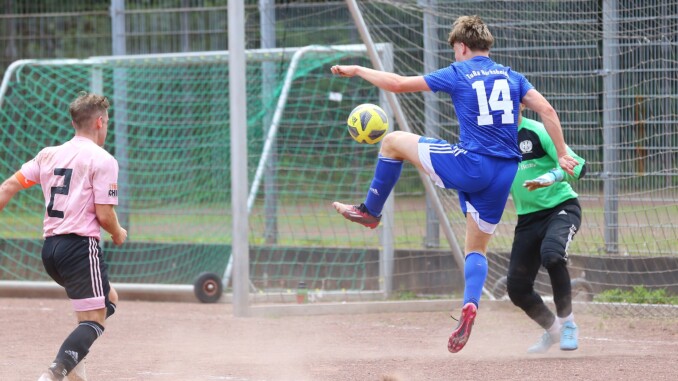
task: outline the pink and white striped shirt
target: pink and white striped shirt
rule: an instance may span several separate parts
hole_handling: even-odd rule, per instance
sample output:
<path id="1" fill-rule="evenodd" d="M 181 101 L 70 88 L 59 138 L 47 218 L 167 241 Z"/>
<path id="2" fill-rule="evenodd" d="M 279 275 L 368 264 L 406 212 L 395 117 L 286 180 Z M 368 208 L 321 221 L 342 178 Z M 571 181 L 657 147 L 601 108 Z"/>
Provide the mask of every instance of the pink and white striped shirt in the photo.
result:
<path id="1" fill-rule="evenodd" d="M 44 237 L 66 234 L 75 234 L 100 240 L 100 225 L 96 217 L 95 204 L 118 204 L 117 178 L 119 170 L 117 160 L 105 150 L 88 138 L 77 136 L 62 145 L 42 149 L 35 158 L 24 164 L 19 172 L 25 178 L 23 183 L 31 182 L 41 184 L 45 200 L 46 210 L 44 221 Z"/>

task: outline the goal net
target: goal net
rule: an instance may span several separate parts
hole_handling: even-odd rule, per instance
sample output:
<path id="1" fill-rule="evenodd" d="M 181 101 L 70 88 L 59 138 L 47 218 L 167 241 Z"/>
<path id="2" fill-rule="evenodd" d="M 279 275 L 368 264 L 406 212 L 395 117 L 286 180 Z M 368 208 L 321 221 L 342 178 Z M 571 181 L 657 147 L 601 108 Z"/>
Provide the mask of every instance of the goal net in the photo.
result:
<path id="1" fill-rule="evenodd" d="M 630 291 L 634 286 L 671 295 L 678 293 L 678 226 L 675 216 L 678 210 L 678 131 L 675 126 L 678 118 L 678 82 L 675 78 L 675 42 L 677 22 L 673 16 L 678 9 L 677 1 L 631 1 L 609 2 L 572 1 L 449 1 L 429 0 L 407 1 L 357 1 L 357 10 L 374 42 L 391 44 L 394 48 L 394 71 L 403 75 L 420 75 L 448 65 L 455 59 L 446 41 L 452 24 L 459 15 L 481 15 L 496 39 L 490 55 L 496 61 L 523 73 L 554 106 L 560 116 L 566 140 L 575 151 L 587 160 L 588 174 L 572 186 L 579 194 L 583 209 L 582 226 L 569 250 L 571 276 L 587 282 L 598 297 L 605 292 Z M 427 206 L 419 185 L 405 181 L 396 185 L 396 236 L 417 237 L 410 244 L 443 249 L 447 247 L 434 213 Z M 458 141 L 458 124 L 447 94 L 401 94 L 398 98 L 413 132 Z M 490 247 L 490 271 L 486 287 L 491 288 L 505 276 L 517 216 L 511 199 Z M 459 242 L 463 242 L 464 226 L 455 191 L 438 190 Z M 541 272 L 536 286 L 541 293 L 551 293 L 548 278 Z M 424 282 L 416 292 L 432 291 Z M 526 112 L 527 117 L 539 119 L 533 112 Z"/>
<path id="2" fill-rule="evenodd" d="M 120 204 L 117 210 L 121 222 L 129 231 L 129 240 L 117 248 L 103 235 L 111 281 L 119 284 L 190 285 L 203 271 L 223 275 L 228 283 L 232 237 L 229 120 L 228 52 L 197 53 L 102 57 L 79 60 L 30 60 L 14 62 L 5 74 L 0 97 L 0 123 L 3 143 L 0 149 L 0 178 L 9 177 L 44 146 L 57 145 L 73 137 L 67 106 L 81 90 L 104 93 L 112 102 L 106 147 L 120 163 Z M 357 197 L 371 176 L 379 146 L 361 145 L 351 139 L 345 123 L 351 109 L 361 103 L 380 103 L 380 93 L 369 84 L 331 75 L 329 66 L 341 63 L 369 64 L 364 45 L 335 46 L 247 50 L 246 57 L 247 89 L 237 96 L 247 97 L 247 126 L 247 135 L 250 188 L 250 255 L 252 287 L 262 293 L 274 293 L 278 299 L 289 297 L 301 280 L 312 289 L 355 291 L 379 291 L 379 239 L 372 233 L 349 226 L 336 216 L 330 201 Z M 0 215 L 0 281 L 48 281 L 40 260 L 41 232 L 44 204 L 39 186 L 19 193 Z M 382 56 L 389 51 L 384 43 L 376 47 Z"/>

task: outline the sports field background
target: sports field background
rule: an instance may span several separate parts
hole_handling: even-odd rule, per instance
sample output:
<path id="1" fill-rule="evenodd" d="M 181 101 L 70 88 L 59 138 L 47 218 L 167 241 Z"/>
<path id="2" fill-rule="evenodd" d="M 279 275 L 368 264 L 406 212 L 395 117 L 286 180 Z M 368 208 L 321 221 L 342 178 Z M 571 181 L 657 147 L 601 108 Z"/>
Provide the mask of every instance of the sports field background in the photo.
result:
<path id="1" fill-rule="evenodd" d="M 387 380 L 392 381 L 457 380 L 548 380 L 557 381 L 592 380 L 678 380 L 678 322 L 674 319 L 649 319 L 641 315 L 636 317 L 610 316 L 580 312 L 575 305 L 575 315 L 580 327 L 580 350 L 565 353 L 555 348 L 545 355 L 528 355 L 525 350 L 540 337 L 540 329 L 520 311 L 506 302 L 482 302 L 470 341 L 460 353 L 447 353 L 447 339 L 455 323 L 445 311 L 425 312 L 313 315 L 301 316 L 234 318 L 229 304 L 211 304 L 121 301 L 118 311 L 109 321 L 104 334 L 94 345 L 86 361 L 90 381 L 166 381 L 208 381 L 212 380 L 255 381 Z M 72 328 L 74 318 L 67 300 L 0 298 L 0 379 L 14 381 L 35 380 L 53 358 L 59 345 Z M 450 301 L 450 306 L 457 315 L 459 301 Z"/>
<path id="2" fill-rule="evenodd" d="M 462 14 L 479 14 L 489 22 L 497 40 L 492 56 L 526 74 L 560 112 L 567 142 L 591 164 L 590 172 L 576 187 L 584 204 L 584 224 L 572 248 L 575 253 L 630 263 L 617 282 L 595 284 L 602 288 L 631 287 L 632 261 L 660 287 L 676 287 L 676 274 L 678 154 L 676 55 L 678 0 L 563 1 L 523 1 L 359 0 L 375 39 L 395 44 L 397 72 L 407 74 L 421 73 L 425 66 L 422 20 L 437 15 L 432 33 L 440 39 L 430 51 L 443 66 L 452 59 L 444 40 L 452 20 Z M 446 351 L 447 338 L 455 324 L 444 307 L 432 312 L 422 306 L 442 300 L 402 302 L 405 306 L 421 306 L 421 312 L 355 313 L 362 303 L 336 304 L 332 314 L 258 317 L 270 305 L 254 305 L 255 318 L 234 318 L 231 305 L 134 301 L 122 298 L 117 312 L 87 358 L 90 380 L 230 380 L 234 381 L 399 380 L 678 380 L 678 308 L 668 307 L 669 314 L 658 313 L 655 304 L 589 312 L 575 305 L 575 316 L 581 328 L 580 349 L 569 354 L 554 349 L 547 355 L 529 356 L 524 351 L 542 334 L 535 324 L 507 302 L 490 302 L 483 298 L 471 340 L 461 353 L 453 355 Z M 228 110 L 223 92 L 211 97 L 195 91 L 196 99 L 224 107 L 185 107 L 189 90 L 223 90 L 227 87 L 198 72 L 194 77 L 158 74 L 178 81 L 170 87 L 177 113 L 144 109 L 143 117 L 159 115 L 157 130 L 142 122 L 134 138 L 145 144 L 136 154 L 149 162 L 134 189 L 139 192 L 125 211 L 133 226 L 130 244 L 138 242 L 217 245 L 230 243 L 227 175 L 210 176 L 220 180 L 208 190 L 203 182 L 186 202 L 185 177 L 166 163 L 184 164 L 189 154 L 170 144 L 186 120 L 204 123 L 200 111 Z M 289 166 L 290 183 L 279 177 L 278 189 L 281 202 L 278 247 L 305 245 L 316 251 L 348 243 L 356 248 L 378 244 L 374 233 L 345 222 L 331 210 L 332 192 L 363 196 L 367 179 L 357 178 L 356 171 L 370 177 L 375 147 L 352 147 L 349 162 L 341 149 L 337 165 L 312 167 L 308 154 L 290 149 L 304 166 Z M 118 0 L 7 1 L 0 11 L 0 68 L 22 58 L 80 58 L 111 55 L 115 51 L 110 5 Z M 227 51 L 227 0 L 125 0 L 126 54 Z M 0 298 L 0 381 L 34 380 L 45 369 L 76 321 L 66 296 L 56 299 Z M 330 45 L 362 43 L 344 1 L 272 1 L 275 5 L 276 46 L 286 49 L 314 44 Z M 1 109 L 4 149 L 0 155 L 0 178 L 8 177 L 48 140 L 72 136 L 67 120 L 41 112 L 26 112 L 38 104 L 29 97 L 29 108 Z M 401 218 L 395 232 L 398 248 L 447 247 L 444 237 L 436 244 L 426 233 L 422 186 L 411 168 L 406 168 L 396 191 Z M 417 133 L 435 124 L 441 137 L 456 140 L 459 129 L 447 100 L 407 95 L 400 98 Z M 14 239 L 39 240 L 41 207 L 27 192 L 0 216 L 0 243 Z M 298 139 L 307 150 L 327 141 L 350 142 L 342 121 L 358 98 L 345 96 L 343 107 L 315 108 L 305 101 L 306 114 L 290 108 L 290 126 L 301 129 L 316 125 L 336 127 L 345 139 Z M 175 267 L 188 274 L 167 252 L 125 257 L 128 274 L 111 264 L 112 276 L 152 278 Z M 224 159 L 218 170 L 228 168 L 226 144 L 225 129 L 196 129 L 184 135 L 198 137 L 192 159 Z M 45 276 L 39 263 L 39 250 L 26 250 L 19 244 L 0 253 L 10 264 L 10 272 L 30 262 L 30 276 L 6 278 L 28 280 Z M 246 0 L 246 49 L 262 48 L 258 0 Z M 256 201 L 250 243 L 258 245 L 270 239 L 261 200 Z M 494 250 L 508 250 L 516 217 L 510 209 L 492 244 Z M 445 194 L 446 209 L 458 234 L 463 225 L 454 193 Z M 298 282 L 297 274 L 272 273 L 288 263 L 269 262 L 270 284 Z M 321 191 L 305 185 L 309 179 L 327 173 L 344 178 Z M 59 68 L 54 74 L 66 100 L 76 77 Z M 139 84 L 138 101 L 125 100 L 142 110 L 153 89 Z M 603 236 L 616 226 L 621 246 L 608 248 Z M 45 95 L 51 108 L 55 92 L 30 81 L 21 82 Z M 373 97 L 359 80 L 346 81 L 352 92 Z M 439 116 L 426 121 L 424 106 L 439 103 Z M 324 94 L 330 75 L 322 67 L 321 86 L 307 86 Z M 611 214 L 618 223 L 606 221 L 604 202 L 619 203 Z M 317 311 L 329 304 L 316 303 L 308 306 L 285 305 L 290 309 Z M 604 127 L 619 139 L 618 150 L 606 138 Z M 60 125 L 59 133 L 45 133 L 48 120 Z M 262 141 L 249 140 L 251 154 L 258 155 Z M 163 147 L 164 165 L 156 165 L 154 151 Z M 460 302 L 451 300 L 447 309 L 457 316 Z M 288 61 L 276 60 L 276 72 L 283 73 Z M 617 59 L 615 77 L 609 75 L 610 58 Z M 192 78 L 211 81 L 212 86 L 196 85 Z M 158 183 L 158 174 L 167 174 L 168 184 Z M 609 78 L 616 78 L 614 91 L 608 91 Z M 615 273 L 616 267 L 602 267 L 602 272 Z M 214 169 L 190 172 L 215 175 Z M 369 165 L 355 160 L 369 155 Z M 608 185 L 620 193 L 606 195 Z M 201 261 L 190 252 L 191 265 Z M 291 291 L 281 286 L 277 297 Z M 25 93 L 10 85 L 13 95 Z M 494 276 L 506 274 L 493 266 Z M 619 15 L 609 15 L 613 3 Z M 250 112 L 265 108 L 247 105 Z M 259 122 L 251 130 L 261 134 Z M 292 213 L 314 211 L 313 216 Z M 656 256 L 658 265 L 646 265 Z M 170 276 L 157 282 L 175 282 Z M 352 313 L 337 313 L 350 306 Z M 406 289 L 412 296 L 420 289 Z"/>
<path id="3" fill-rule="evenodd" d="M 65 107 L 76 91 L 94 84 L 113 99 L 108 149 L 121 161 L 121 204 L 116 210 L 130 234 L 127 246 L 104 248 L 116 261 L 110 261 L 112 280 L 131 283 L 188 284 L 203 270 L 223 274 L 230 257 L 231 229 L 227 43 L 227 1 L 178 0 L 156 3 L 139 0 L 76 0 L 67 2 L 7 2 L 0 19 L 0 67 L 25 58 L 81 58 L 122 53 L 119 45 L 125 43 L 124 53 L 138 60 L 107 59 L 84 65 L 27 65 L 7 76 L 10 83 L 0 109 L 0 127 L 5 143 L 0 150 L 0 177 L 7 178 L 41 147 L 72 136 Z M 373 0 L 357 2 L 375 42 L 392 46 L 393 70 L 409 76 L 447 65 L 453 58 L 445 41 L 450 25 L 461 14 L 479 14 L 488 23 L 496 39 L 491 57 L 524 73 L 558 110 L 566 140 L 587 162 L 588 174 L 574 186 L 584 206 L 582 227 L 571 247 L 573 254 L 601 259 L 592 270 L 615 275 L 615 279 L 590 279 L 599 291 L 644 286 L 676 293 L 678 274 L 677 180 L 678 146 L 675 70 L 677 0 L 569 1 L 494 1 Z M 256 284 L 274 284 L 286 289 L 302 280 L 321 288 L 329 271 L 343 287 L 365 291 L 362 269 L 376 262 L 362 249 L 384 246 L 375 233 L 340 219 L 330 206 L 332 201 L 359 202 L 365 195 L 378 147 L 355 144 L 345 131 L 346 114 L 358 103 L 379 101 L 374 87 L 359 79 L 343 79 L 330 75 L 329 66 L 336 63 L 369 64 L 366 55 L 308 57 L 299 68 L 277 138 L 274 164 L 262 158 L 263 137 L 278 88 L 290 61 L 289 52 L 310 45 L 363 44 L 346 1 L 246 1 L 246 50 L 265 60 L 248 63 L 248 179 L 254 184 L 254 170 L 260 162 L 273 165 L 254 201 L 248 222 L 251 266 L 250 279 Z M 393 230 L 381 229 L 392 236 L 395 251 L 423 249 L 411 259 L 426 264 L 429 251 L 448 248 L 449 236 L 463 242 L 464 226 L 455 192 L 437 190 L 449 228 L 426 206 L 421 181 L 411 166 L 406 166 L 394 193 L 396 201 Z M 37 188 L 20 194 L 0 216 L 0 237 L 10 242 L 0 249 L 0 280 L 18 281 L 45 280 L 34 245 L 39 241 L 42 196 Z M 403 94 L 397 97 L 414 132 L 456 141 L 460 130 L 447 96 Z M 489 249 L 493 252 L 508 253 L 516 220 L 511 201 Z M 426 277 L 420 266 L 397 271 L 394 277 Z M 413 286 L 395 292 L 426 293 L 431 291 Z M 346 246 L 355 257 L 333 255 Z M 494 266 L 493 277 L 505 276 L 505 269 Z M 278 56 L 268 54 L 272 46 L 287 52 Z M 154 53 L 172 53 L 172 57 L 148 58 Z M 300 252 L 313 252 L 313 261 L 306 261 Z M 120 20 L 126 23 L 125 31 L 114 30 Z M 445 285 L 434 292 L 446 294 L 451 290 Z M 365 276 L 378 281 L 376 271 Z M 123 68 L 125 87 L 119 80 Z"/>

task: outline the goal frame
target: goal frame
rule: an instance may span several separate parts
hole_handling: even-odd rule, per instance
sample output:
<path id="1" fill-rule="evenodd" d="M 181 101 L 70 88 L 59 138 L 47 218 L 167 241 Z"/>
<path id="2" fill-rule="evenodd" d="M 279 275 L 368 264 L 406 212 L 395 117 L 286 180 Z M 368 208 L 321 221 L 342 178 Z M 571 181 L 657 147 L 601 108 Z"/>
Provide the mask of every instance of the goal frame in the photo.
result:
<path id="1" fill-rule="evenodd" d="M 149 54 L 141 55 L 95 56 L 84 59 L 28 59 L 15 61 L 5 71 L 0 88 L 0 108 L 4 102 L 12 80 L 21 81 L 22 69 L 32 65 L 53 66 L 81 65 L 91 67 L 90 90 L 96 93 L 104 92 L 103 66 L 112 64 L 114 85 L 111 94 L 116 103 L 116 116 L 115 131 L 116 157 L 119 162 L 127 162 L 126 139 L 118 138 L 127 136 L 126 109 L 126 99 L 127 85 L 125 63 L 133 62 L 137 65 L 149 65 L 176 64 L 176 60 L 180 59 L 187 64 L 212 64 L 219 61 L 229 64 L 229 51 L 211 51 L 205 52 Z M 280 124 L 299 63 L 308 53 L 361 52 L 376 56 L 381 68 L 393 71 L 393 55 L 391 44 L 382 43 L 369 46 L 362 44 L 323 46 L 316 45 L 294 48 L 246 49 L 245 54 L 248 63 L 287 60 L 291 62 L 286 71 L 281 93 L 277 101 L 266 136 L 261 156 L 248 194 L 238 196 L 239 202 L 247 205 L 247 213 L 251 211 L 265 175 L 265 168 L 271 157 Z M 394 260 L 393 213 L 394 202 L 392 194 L 385 205 L 382 226 L 379 230 L 380 238 L 379 269 L 380 289 L 376 298 L 385 299 L 392 294 Z M 174 298 L 182 300 L 193 294 L 194 285 L 139 284 L 131 283 L 117 283 L 115 288 L 126 294 L 132 294 L 138 298 Z M 15 281 L 0 281 L 0 290 L 29 294 L 36 292 L 50 293 L 56 291 L 53 282 Z M 392 120 L 393 110 L 401 106 L 396 102 L 389 101 L 389 93 L 380 90 L 379 102 Z M 227 266 L 222 278 L 222 285 L 227 287 L 232 280 L 234 253 L 229 253 Z M 249 299 L 256 300 L 256 290 L 247 277 L 245 284 L 232 284 L 234 295 L 239 287 L 255 291 Z M 121 166 L 119 183 L 122 188 L 127 184 L 126 166 Z M 127 221 L 125 203 L 118 211 L 121 221 Z M 248 239 L 239 236 L 234 229 L 232 239 Z M 239 158 L 234 156 L 233 160 L 247 160 L 246 153 Z M 230 93 L 231 103 L 236 94 Z M 115 63 L 121 63 L 120 67 L 115 67 Z M 247 306 L 237 307 L 246 310 Z"/>

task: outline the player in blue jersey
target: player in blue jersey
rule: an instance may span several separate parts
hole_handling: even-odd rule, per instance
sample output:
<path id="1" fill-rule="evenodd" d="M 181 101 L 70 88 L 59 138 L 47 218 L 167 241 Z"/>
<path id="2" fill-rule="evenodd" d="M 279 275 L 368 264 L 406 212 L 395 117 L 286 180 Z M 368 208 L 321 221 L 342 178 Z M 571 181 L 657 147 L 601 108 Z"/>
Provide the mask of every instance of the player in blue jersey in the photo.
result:
<path id="1" fill-rule="evenodd" d="M 460 351 L 469 338 L 487 273 L 487 260 L 485 256 L 490 239 L 501 217 L 522 154 L 518 148 L 517 127 L 520 102 L 540 116 L 556 148 L 559 165 L 570 175 L 578 162 L 567 153 L 558 115 L 551 105 L 529 82 L 523 75 L 493 61 L 488 56 L 494 39 L 487 26 L 478 16 L 461 16 L 453 24 L 448 41 L 454 52 L 456 63 L 423 76 L 404 76 L 353 65 L 338 65 L 331 68 L 333 74 L 349 77 L 358 76 L 384 90 L 396 93 L 432 91 L 442 91 L 450 94 L 460 125 L 460 140 L 456 145 L 438 139 L 401 131 L 390 132 L 383 139 L 374 176 L 364 203 L 357 206 L 334 202 L 333 207 L 347 219 L 371 228 L 378 226 L 384 204 L 399 178 L 404 160 L 408 161 L 427 174 L 440 187 L 457 190 L 461 208 L 466 217 L 465 262 L 465 286 L 463 306 L 459 323 L 448 340 L 448 350 L 453 353 Z"/>

